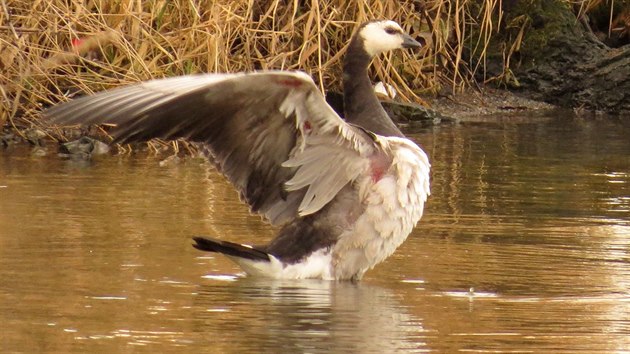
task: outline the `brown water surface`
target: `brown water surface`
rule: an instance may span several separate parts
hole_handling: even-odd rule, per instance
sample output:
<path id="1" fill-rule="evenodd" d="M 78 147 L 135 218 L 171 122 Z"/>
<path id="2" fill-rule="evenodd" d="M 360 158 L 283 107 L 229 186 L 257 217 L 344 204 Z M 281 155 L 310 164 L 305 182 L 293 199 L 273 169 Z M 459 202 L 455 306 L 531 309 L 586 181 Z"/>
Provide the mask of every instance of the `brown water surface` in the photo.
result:
<path id="1" fill-rule="evenodd" d="M 37 157 L 26 146 L 0 150 L 0 352 L 203 352 L 216 353 L 269 352 L 346 352 L 369 353 L 410 352 L 630 352 L 630 121 L 576 119 L 560 115 L 553 117 L 493 120 L 408 129 L 409 135 L 423 146 L 432 160 L 432 191 L 423 220 L 396 254 L 372 271 L 358 284 L 321 281 L 274 281 L 243 278 L 227 259 L 194 250 L 189 243 L 192 235 L 210 235 L 251 244 L 267 241 L 274 231 L 247 212 L 230 186 L 201 160 L 190 158 L 175 164 L 159 165 L 160 158 L 146 155 L 102 157 L 88 163 L 78 163 L 53 156 Z"/>

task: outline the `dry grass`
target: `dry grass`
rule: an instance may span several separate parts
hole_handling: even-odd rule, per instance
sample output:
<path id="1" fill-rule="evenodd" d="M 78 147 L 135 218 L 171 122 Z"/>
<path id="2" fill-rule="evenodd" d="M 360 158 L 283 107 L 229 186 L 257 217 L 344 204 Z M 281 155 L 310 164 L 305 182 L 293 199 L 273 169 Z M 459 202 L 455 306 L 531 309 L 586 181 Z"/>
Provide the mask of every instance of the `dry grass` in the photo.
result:
<path id="1" fill-rule="evenodd" d="M 0 0 L 0 125 L 9 124 L 19 128 L 37 125 L 38 112 L 44 107 L 65 100 L 74 95 L 88 93 L 147 79 L 202 72 L 231 72 L 267 69 L 302 70 L 311 75 L 323 90 L 340 90 L 341 59 L 347 41 L 358 24 L 366 20 L 384 18 L 397 20 L 411 35 L 424 37 L 429 44 L 422 53 L 395 53 L 376 59 L 373 66 L 372 78 L 394 85 L 405 101 L 419 101 L 418 94 L 438 91 L 445 86 L 457 88 L 467 85 L 474 71 L 484 67 L 483 55 L 491 37 L 497 30 L 502 19 L 499 0 L 470 1 L 462 0 L 397 1 L 315 0 L 309 2 L 272 0 L 252 1 L 214 0 L 181 1 L 161 0 L 134 1 L 130 0 Z M 462 52 L 468 39 L 482 59 L 472 63 L 464 62 Z M 471 28 L 478 28 L 478 38 L 470 38 Z"/>
<path id="2" fill-rule="evenodd" d="M 358 23 L 375 18 L 393 18 L 399 20 L 407 30 L 417 35 L 421 31 L 422 13 L 414 10 L 413 6 L 400 6 L 397 1 L 366 2 L 358 1 L 313 1 L 306 5 L 296 2 L 272 0 L 262 1 L 128 1 L 2 0 L 0 15 L 0 69 L 2 73 L 2 112 L 0 122 L 28 126 L 36 123 L 37 113 L 41 108 L 64 100 L 76 93 L 89 93 L 145 79 L 202 72 L 231 72 L 267 69 L 303 70 L 311 74 L 322 89 L 339 89 L 340 61 L 347 40 Z M 431 87 L 432 63 L 426 60 L 418 60 L 408 53 L 379 59 L 374 66 L 374 76 L 398 87 L 406 99 L 414 99 L 414 88 Z"/>

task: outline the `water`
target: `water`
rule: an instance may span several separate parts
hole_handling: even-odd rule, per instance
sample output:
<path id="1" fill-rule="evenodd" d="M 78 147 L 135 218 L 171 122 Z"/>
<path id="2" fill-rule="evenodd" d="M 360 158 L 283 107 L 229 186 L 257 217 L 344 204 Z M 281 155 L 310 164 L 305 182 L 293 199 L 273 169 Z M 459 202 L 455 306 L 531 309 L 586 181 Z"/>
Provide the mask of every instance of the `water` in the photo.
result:
<path id="1" fill-rule="evenodd" d="M 251 243 L 268 240 L 274 232 L 237 201 L 236 193 L 201 160 L 191 158 L 161 167 L 158 162 L 167 156 L 113 156 L 82 164 L 51 156 L 37 157 L 25 146 L 0 151 L 0 352 L 346 352 L 369 353 L 408 352 L 630 352 L 630 122 L 570 118 L 559 115 L 555 117 L 520 117 L 407 129 L 410 135 L 422 144 L 433 162 L 432 192 L 423 221 L 396 254 L 368 274 L 359 284 L 318 281 L 275 281 L 241 278 L 237 267 L 224 258 L 200 252 L 190 247 L 192 235 L 207 235 Z"/>

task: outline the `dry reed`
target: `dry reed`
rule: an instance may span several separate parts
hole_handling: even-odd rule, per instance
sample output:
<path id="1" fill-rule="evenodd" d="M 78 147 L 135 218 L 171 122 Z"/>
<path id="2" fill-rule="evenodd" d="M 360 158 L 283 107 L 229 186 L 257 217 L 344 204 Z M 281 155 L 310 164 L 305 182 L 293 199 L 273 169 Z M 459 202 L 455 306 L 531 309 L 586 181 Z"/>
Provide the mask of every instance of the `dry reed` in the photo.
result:
<path id="1" fill-rule="evenodd" d="M 347 41 L 358 24 L 366 20 L 387 18 L 398 21 L 405 30 L 417 37 L 423 36 L 429 44 L 422 53 L 402 53 L 389 54 L 375 60 L 371 75 L 373 79 L 394 85 L 404 101 L 419 101 L 418 94 L 438 91 L 443 87 L 464 87 L 476 70 L 483 69 L 484 54 L 490 38 L 498 29 L 502 18 L 499 0 L 368 1 L 344 0 L 281 1 L 277 0 L 248 1 L 218 0 L 175 1 L 165 0 L 136 1 L 130 0 L 0 0 L 0 126 L 7 124 L 20 128 L 38 125 L 37 117 L 42 108 L 65 100 L 77 94 L 86 94 L 147 79 L 202 72 L 232 72 L 271 69 L 302 70 L 310 74 L 323 90 L 340 90 L 341 59 Z M 464 42 L 469 40 L 476 53 L 475 62 L 464 62 L 463 57 Z"/>

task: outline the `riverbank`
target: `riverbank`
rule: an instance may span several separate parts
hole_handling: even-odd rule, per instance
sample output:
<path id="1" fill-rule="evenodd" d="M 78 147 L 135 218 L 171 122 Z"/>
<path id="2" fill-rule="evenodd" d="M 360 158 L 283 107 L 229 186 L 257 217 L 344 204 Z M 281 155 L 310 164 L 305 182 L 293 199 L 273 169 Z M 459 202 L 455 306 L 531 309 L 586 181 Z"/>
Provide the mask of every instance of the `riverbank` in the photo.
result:
<path id="1" fill-rule="evenodd" d="M 471 88 L 463 92 L 444 96 L 425 99 L 432 109 L 447 117 L 451 117 L 461 121 L 504 119 L 501 115 L 506 115 L 508 120 L 517 113 L 526 113 L 536 115 L 545 114 L 550 111 L 558 109 L 558 107 L 547 103 L 526 98 L 507 90 L 503 90 L 490 87 L 483 87 L 477 90 Z"/>

